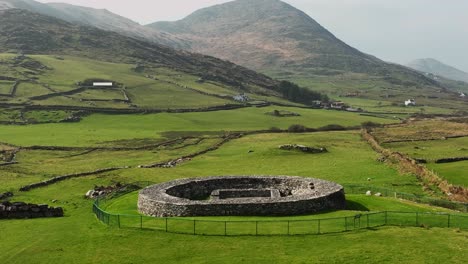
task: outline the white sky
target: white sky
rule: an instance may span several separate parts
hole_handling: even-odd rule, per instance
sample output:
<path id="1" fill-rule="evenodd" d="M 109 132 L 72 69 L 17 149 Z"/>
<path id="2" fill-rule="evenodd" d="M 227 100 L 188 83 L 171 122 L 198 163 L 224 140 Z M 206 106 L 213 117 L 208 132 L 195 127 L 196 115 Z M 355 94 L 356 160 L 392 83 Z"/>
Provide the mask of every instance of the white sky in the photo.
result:
<path id="1" fill-rule="evenodd" d="M 283 0 L 302 10 L 345 42 L 365 52 L 385 60 L 405 64 L 413 59 L 430 57 L 434 58 L 468 72 L 468 0 Z M 228 0 L 133 0 L 129 1 L 121 0 L 39 0 L 39 2 L 61 2 L 97 8 L 105 8 L 115 13 L 129 18 L 142 24 L 146 24 L 157 21 L 178 20 L 188 15 L 197 9 L 230 1 Z"/>

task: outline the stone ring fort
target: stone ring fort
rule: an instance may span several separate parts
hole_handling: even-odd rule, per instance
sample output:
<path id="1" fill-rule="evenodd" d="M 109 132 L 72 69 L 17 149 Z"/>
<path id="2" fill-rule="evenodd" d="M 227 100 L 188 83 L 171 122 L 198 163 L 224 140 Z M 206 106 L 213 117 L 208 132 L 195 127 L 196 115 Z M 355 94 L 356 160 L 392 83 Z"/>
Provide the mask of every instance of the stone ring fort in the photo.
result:
<path id="1" fill-rule="evenodd" d="M 344 189 L 341 185 L 328 181 L 312 178 L 284 176 L 228 176 L 224 177 L 215 177 L 183 179 L 150 186 L 140 191 L 138 202 L 139 211 L 143 214 L 158 217 L 216 216 L 282 216 L 308 214 L 326 210 L 345 209 L 346 205 Z"/>

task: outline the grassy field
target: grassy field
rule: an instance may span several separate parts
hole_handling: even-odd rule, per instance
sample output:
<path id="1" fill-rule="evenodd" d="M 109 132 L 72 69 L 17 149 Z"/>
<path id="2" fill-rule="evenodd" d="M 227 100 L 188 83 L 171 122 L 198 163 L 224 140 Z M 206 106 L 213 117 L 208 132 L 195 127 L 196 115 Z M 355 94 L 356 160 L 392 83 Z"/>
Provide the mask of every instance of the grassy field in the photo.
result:
<path id="1" fill-rule="evenodd" d="M 250 217 L 233 216 L 227 217 L 194 217 L 180 218 L 188 220 L 194 219 L 198 220 L 243 221 L 257 221 L 280 220 L 304 220 L 325 219 L 329 218 L 355 216 L 358 213 L 377 211 L 385 211 L 418 212 L 436 212 L 457 213 L 446 209 L 429 206 L 392 198 L 390 197 L 380 197 L 351 194 L 346 195 L 348 210 L 319 213 L 311 215 L 292 216 L 280 217 L 258 217 L 254 216 Z M 101 203 L 100 208 L 107 212 L 113 214 L 136 215 L 140 215 L 137 208 L 138 196 L 138 191 Z"/>
<path id="2" fill-rule="evenodd" d="M 453 184 L 461 186 L 468 187 L 468 161 L 461 161 L 459 162 L 447 163 L 439 164 L 431 163 L 427 164 L 427 167 L 433 170 Z"/>
<path id="3" fill-rule="evenodd" d="M 143 169 L 138 166 L 168 161 L 210 148 L 221 141 L 223 136 L 231 132 L 264 130 L 274 128 L 286 129 L 294 123 L 317 129 L 332 124 L 357 127 L 365 121 L 387 124 L 399 122 L 393 117 L 405 118 L 411 109 L 401 114 L 383 114 L 378 117 L 346 112 L 272 106 L 259 108 L 251 107 L 227 111 L 122 115 L 92 114 L 75 123 L 56 123 L 20 125 L 0 125 L 0 157 L 15 149 L 6 143 L 21 146 L 14 159 L 17 164 L 0 167 L 0 192 L 13 191 L 13 200 L 64 207 L 64 218 L 24 220 L 0 220 L 0 263 L 364 263 L 463 263 L 468 258 L 467 231 L 453 228 L 384 227 L 345 233 L 307 236 L 235 237 L 209 237 L 171 234 L 149 230 L 121 229 L 109 227 L 98 221 L 91 211 L 93 201 L 84 198 L 85 193 L 96 186 L 143 181 L 158 183 L 176 179 L 224 175 L 291 175 L 320 178 L 341 183 L 381 187 L 419 195 L 428 195 L 414 175 L 400 174 L 396 167 L 379 161 L 380 156 L 362 139 L 358 130 L 334 132 L 292 133 L 267 133 L 247 135 L 230 141 L 219 148 L 170 168 Z M 47 93 L 46 85 L 59 92 L 77 89 L 77 83 L 88 78 L 110 79 L 123 84 L 133 104 L 141 108 L 195 108 L 227 104 L 233 101 L 201 93 L 231 96 L 240 93 L 239 89 L 214 82 L 200 81 L 199 77 L 164 68 L 152 68 L 136 73 L 134 65 L 100 62 L 76 57 L 30 56 L 48 68 L 37 71 L 37 84 L 25 82 L 20 85 L 15 98 L 4 97 L 2 102 L 50 105 L 70 105 L 92 107 L 131 108 L 130 104 L 118 102 L 86 102 L 79 99 L 114 99 L 123 98 L 119 92 L 89 90 L 68 96 L 58 96 L 42 100 L 29 100 L 30 97 Z M 419 212 L 452 212 L 446 209 L 407 202 L 390 198 L 349 194 L 347 198 L 349 210 L 327 212 L 313 215 L 289 217 L 298 220 L 350 216 L 364 212 L 391 210 Z M 455 136 L 466 130 L 466 124 L 438 120 L 410 123 L 409 127 L 394 125 L 374 131 L 379 140 Z M 0 110 L 0 121 L 58 122 L 71 115 L 72 111 L 24 111 L 18 108 Z M 18 192 L 20 187 L 62 175 L 101 169 L 110 167 L 127 167 L 120 170 L 70 179 L 26 192 Z M 441 149 L 441 155 L 455 154 L 453 147 L 465 144 L 464 139 L 435 141 L 428 145 L 388 145 L 424 155 L 434 148 Z M 136 192 L 112 201 L 106 208 L 111 211 L 136 215 Z M 374 98 L 374 102 L 357 99 L 348 101 L 376 112 L 398 112 L 400 108 Z M 328 153 L 316 154 L 279 150 L 282 144 L 301 144 L 313 147 L 326 147 Z M 462 165 L 441 164 L 433 169 L 455 179 L 459 170 L 466 168 Z M 20 67 L 12 68 L 0 63 L 2 74 L 23 79 L 27 70 Z M 414 111 L 447 113 L 453 111 L 440 108 L 447 105 L 439 104 Z M 200 218 L 198 219 L 261 220 L 285 219 L 259 217 Z M 286 103 L 281 98 L 248 94 L 253 99 Z M 57 146 L 78 148 L 66 150 L 31 149 L 27 146 Z M 301 116 L 279 117 L 271 115 L 274 110 L 293 112 Z M 154 145 L 183 136 L 194 136 L 165 146 Z M 14 55 L 0 54 L 0 60 L 10 60 Z M 377 82 L 364 88 L 371 94 Z M 435 127 L 440 130 L 426 134 L 427 127 Z M 253 92 L 265 93 L 260 87 L 250 87 Z M 148 146 L 142 149 L 131 148 Z"/>
<path id="4" fill-rule="evenodd" d="M 400 125 L 388 126 L 384 128 L 378 128 L 374 130 L 372 134 L 382 143 L 397 141 L 418 141 L 438 139 L 444 139 L 448 137 L 461 136 L 468 136 L 468 124 L 446 120 L 433 119 L 431 120 L 419 120 Z"/>
<path id="5" fill-rule="evenodd" d="M 451 138 L 439 140 L 431 140 L 411 141 L 388 143 L 382 144 L 383 147 L 406 154 L 413 158 L 427 161 L 427 167 L 449 182 L 455 185 L 468 186 L 467 161 L 437 164 L 436 161 L 441 159 L 461 157 L 468 157 L 468 137 L 462 137 L 460 138 Z M 403 139 L 414 138 L 412 139 L 420 138 L 424 139 L 435 138 L 443 138 L 448 135 L 462 135 L 467 132 L 466 124 L 462 124 L 450 122 L 422 122 L 423 124 L 410 125 L 406 132 L 404 132 L 404 127 L 396 128 L 391 128 L 382 133 L 383 129 L 375 133 L 388 140 L 394 138 Z M 433 128 L 430 124 L 434 124 Z"/>
<path id="6" fill-rule="evenodd" d="M 68 180 L 47 187 L 25 192 L 16 192 L 20 186 L 59 174 L 116 165 L 136 165 L 141 163 L 161 160 L 203 149 L 203 145 L 188 146 L 179 150 L 180 144 L 156 150 L 111 152 L 99 151 L 83 154 L 78 151 L 20 151 L 17 158 L 20 164 L 0 168 L 2 180 L 0 192 L 11 190 L 15 192 L 14 200 L 47 204 L 65 207 L 65 218 L 47 219 L 0 221 L 2 238 L 1 242 L 0 261 L 7 263 L 52 263 L 56 262 L 77 263 L 132 263 L 153 262 L 178 263 L 268 263 L 327 263 L 334 262 L 355 263 L 359 262 L 374 263 L 401 261 L 435 263 L 446 261 L 453 263 L 462 263 L 467 256 L 466 243 L 466 232 L 454 229 L 385 227 L 376 229 L 316 236 L 280 237 L 210 237 L 170 234 L 146 230 L 119 229 L 107 227 L 98 221 L 91 212 L 92 201 L 82 198 L 87 191 L 97 185 L 107 185 L 117 182 L 128 183 L 138 181 L 162 182 L 179 178 L 219 175 L 263 174 L 312 176 L 339 182 L 385 187 L 407 192 L 422 194 L 422 189 L 414 176 L 399 174 L 395 169 L 377 161 L 378 156 L 361 138 L 357 131 L 325 132 L 301 134 L 263 134 L 247 136 L 230 142 L 219 149 L 182 164 L 172 169 L 144 169 L 134 168 Z M 314 218 L 353 215 L 360 210 L 447 211 L 442 209 L 386 198 L 349 195 L 350 211 L 330 212 L 320 215 L 298 217 Z M 278 145 L 292 143 L 327 147 L 329 153 L 315 155 L 278 150 Z M 135 195 L 121 198 L 121 204 L 116 204 L 119 210 L 134 212 Z M 403 240 L 402 233 L 411 238 Z M 208 146 L 214 142 L 205 142 Z"/>
<path id="7" fill-rule="evenodd" d="M 447 93 L 440 93 L 438 89 L 427 87 L 423 85 L 418 87 L 412 85 L 393 83 L 379 77 L 356 73 L 347 73 L 335 75 L 281 76 L 274 73 L 270 76 L 275 76 L 281 79 L 290 80 L 301 85 L 323 93 L 327 93 L 330 97 L 360 106 L 369 111 L 388 112 L 407 112 L 416 113 L 421 112 L 432 113 L 449 113 L 458 110 L 468 110 L 466 103 L 455 95 Z M 403 107 L 404 101 L 411 98 L 415 99 L 418 106 L 413 108 L 407 108 Z M 349 94 L 357 94 L 359 97 L 347 97 Z M 399 106 L 393 106 L 394 104 Z"/>
<path id="8" fill-rule="evenodd" d="M 59 219 L 48 219 L 0 221 L 3 236 L 15 239 L 2 240 L 0 258 L 3 262 L 14 263 L 52 263 L 56 261 L 71 263 L 93 263 L 97 262 L 120 263 L 164 262 L 169 263 L 212 263 L 216 262 L 231 263 L 285 263 L 334 262 L 355 263 L 359 262 L 376 263 L 391 261 L 437 263 L 444 261 L 461 264 L 466 257 L 466 232 L 452 229 L 387 227 L 348 233 L 313 236 L 283 237 L 206 237 L 171 234 L 152 231 L 109 228 L 98 222 L 91 212 L 91 201 L 83 199 L 83 194 L 95 185 L 105 185 L 117 181 L 127 182 L 145 180 L 159 182 L 182 177 L 199 176 L 232 173 L 237 166 L 253 173 L 269 173 L 278 169 L 278 175 L 290 169 L 292 174 L 318 175 L 312 170 L 325 172 L 336 164 L 320 162 L 323 168 L 317 168 L 314 162 L 304 162 L 324 158 L 297 153 L 284 154 L 278 151 L 276 143 L 293 141 L 301 143 L 329 145 L 334 137 L 341 148 L 350 150 L 343 163 L 353 161 L 373 164 L 374 153 L 359 138 L 357 134 L 348 132 L 339 132 L 331 135 L 324 133 L 283 137 L 277 135 L 265 136 L 251 136 L 230 143 L 219 150 L 198 158 L 174 169 L 154 169 L 150 170 L 134 169 L 70 180 L 26 193 L 17 193 L 16 200 L 46 203 L 66 208 L 66 217 Z M 355 205 L 363 205 L 370 210 L 394 209 L 403 210 L 431 211 L 442 210 L 386 198 L 352 195 L 347 199 Z M 388 171 L 384 178 L 393 178 L 403 183 L 405 178 L 385 165 L 375 162 L 376 171 Z M 358 174 L 369 170 L 355 163 L 355 177 L 341 176 L 342 180 L 353 181 Z M 323 217 L 335 215 L 351 215 L 356 213 L 344 211 L 309 217 Z M 343 158 L 335 155 L 338 151 L 338 146 L 329 148 L 338 161 Z M 246 158 L 248 148 L 253 148 L 255 157 Z M 368 153 L 357 159 L 356 150 Z M 255 159 L 261 163 L 253 167 L 250 161 Z M 300 166 L 295 165 L 293 160 L 303 159 Z M 413 238 L 402 240 L 402 233 Z M 19 182 L 5 178 L 13 183 L 16 188 Z M 331 171 L 326 178 L 330 178 L 335 171 Z M 354 147 L 344 141 L 353 141 Z M 264 146 L 266 142 L 272 140 L 271 144 Z M 132 211 L 130 203 L 124 202 Z M 377 180 L 372 185 L 380 185 Z M 403 190 L 408 187 L 395 187 Z M 417 185 L 412 178 L 412 184 Z"/>
<path id="9" fill-rule="evenodd" d="M 418 141 L 412 142 L 399 142 L 395 143 L 383 144 L 384 147 L 410 155 L 412 157 L 419 159 L 424 159 L 432 161 L 445 158 L 462 157 L 468 156 L 468 137 L 464 137 L 460 138 L 455 138 L 443 140 Z"/>
<path id="10" fill-rule="evenodd" d="M 222 98 L 218 96 L 231 96 L 246 92 L 239 88 L 212 81 L 206 82 L 199 82 L 199 76 L 192 75 L 173 69 L 163 68 L 146 68 L 141 72 L 135 70 L 136 65 L 98 61 L 83 58 L 68 56 L 55 57 L 57 56 L 34 55 L 28 56 L 27 59 L 43 66 L 39 69 L 27 69 L 12 62 L 13 55 L 3 54 L 0 58 L 0 68 L 6 76 L 22 79 L 29 79 L 32 71 L 36 80 L 34 83 L 25 81 L 21 84 L 15 97 L 4 99 L 10 103 L 15 103 L 41 105 L 81 106 L 111 108 L 129 108 L 129 105 L 124 105 L 117 103 L 97 101 L 91 102 L 80 102 L 80 99 L 102 99 L 106 100 L 123 99 L 121 93 L 89 90 L 76 94 L 68 95 L 59 95 L 49 98 L 31 100 L 30 97 L 68 91 L 78 88 L 77 83 L 93 78 L 111 80 L 125 86 L 128 95 L 132 101 L 132 107 L 160 109 L 200 108 L 214 106 L 221 106 L 227 104 L 235 104 L 235 100 Z M 247 87 L 249 97 L 253 100 L 262 100 L 292 105 L 296 105 L 277 96 L 271 91 L 255 86 Z M 0 94 L 8 94 L 13 82 L 1 81 L 0 86 Z"/>
<path id="11" fill-rule="evenodd" d="M 95 114 L 87 117 L 78 123 L 56 124 L 43 124 L 23 126 L 0 126 L 0 141 L 22 146 L 37 145 L 84 146 L 100 145 L 106 142 L 127 139 L 162 139 L 164 134 L 175 132 L 212 131 L 210 132 L 260 130 L 275 127 L 285 129 L 294 124 L 301 124 L 309 127 L 316 128 L 331 124 L 340 124 L 344 126 L 356 126 L 366 121 L 385 123 L 392 123 L 396 120 L 362 116 L 352 113 L 322 110 L 314 110 L 278 107 L 267 107 L 263 108 L 247 108 L 236 110 L 199 113 L 166 114 L 168 113 L 140 115 L 111 115 Z M 302 115 L 297 117 L 276 117 L 265 114 L 273 111 L 274 109 L 289 110 Z"/>

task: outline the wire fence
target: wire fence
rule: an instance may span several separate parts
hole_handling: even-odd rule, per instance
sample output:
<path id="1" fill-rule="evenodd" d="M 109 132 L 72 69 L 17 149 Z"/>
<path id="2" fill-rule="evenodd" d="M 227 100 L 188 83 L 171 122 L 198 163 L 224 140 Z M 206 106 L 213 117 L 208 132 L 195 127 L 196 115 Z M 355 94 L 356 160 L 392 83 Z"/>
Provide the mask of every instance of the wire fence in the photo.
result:
<path id="1" fill-rule="evenodd" d="M 425 227 L 453 228 L 468 229 L 468 215 L 440 213 L 406 212 L 390 211 L 358 213 L 352 216 L 330 218 L 298 220 L 212 220 L 181 218 L 161 218 L 139 215 L 115 214 L 104 211 L 101 207 L 108 199 L 98 200 L 93 204 L 93 211 L 99 220 L 111 227 L 149 229 L 173 233 L 214 236 L 260 236 L 283 235 L 304 235 L 338 233 L 362 229 L 386 226 Z M 466 210 L 466 204 L 433 199 L 414 195 L 395 192 L 388 189 L 354 185 L 345 187 L 347 193 L 355 193 L 362 194 L 368 191 L 379 192 L 385 196 L 391 196 L 418 202 L 435 202 L 435 205 L 448 205 L 452 207 L 457 206 Z M 138 186 L 147 186 L 152 184 L 140 182 Z"/>
<path id="2" fill-rule="evenodd" d="M 384 188 L 370 186 L 354 185 L 344 185 L 345 191 L 348 194 L 364 194 L 368 191 L 370 191 L 374 194 L 379 193 L 386 197 L 392 197 L 424 204 L 441 207 L 458 211 L 463 212 L 468 212 L 468 203 L 455 202 L 453 201 L 438 199 L 425 196 L 405 193 L 399 192 L 392 190 Z"/>

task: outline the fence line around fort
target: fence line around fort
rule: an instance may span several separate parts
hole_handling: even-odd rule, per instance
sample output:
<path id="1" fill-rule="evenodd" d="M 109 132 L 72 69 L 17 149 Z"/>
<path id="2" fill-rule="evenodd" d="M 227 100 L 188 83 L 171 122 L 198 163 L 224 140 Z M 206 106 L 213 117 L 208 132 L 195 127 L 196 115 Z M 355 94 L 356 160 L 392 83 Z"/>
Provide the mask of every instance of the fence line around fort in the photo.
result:
<path id="1" fill-rule="evenodd" d="M 311 235 L 335 233 L 386 226 L 417 227 L 429 227 L 468 229 L 468 215 L 441 213 L 386 211 L 357 213 L 356 215 L 328 218 L 295 220 L 288 219 L 262 220 L 211 220 L 200 218 L 159 218 L 141 215 L 117 214 L 107 212 L 100 207 L 106 199 L 98 200 L 93 203 L 93 212 L 99 220 L 108 226 L 122 228 L 133 228 L 183 234 L 215 236 L 244 236 L 299 235 Z M 367 191 L 379 192 L 384 196 L 394 197 L 419 202 L 429 203 L 439 206 L 444 205 L 455 208 L 467 209 L 467 204 L 458 203 L 401 193 L 382 188 L 353 185 L 349 185 L 344 187 L 348 194 L 363 194 Z M 140 183 L 140 186 L 149 184 Z"/>

